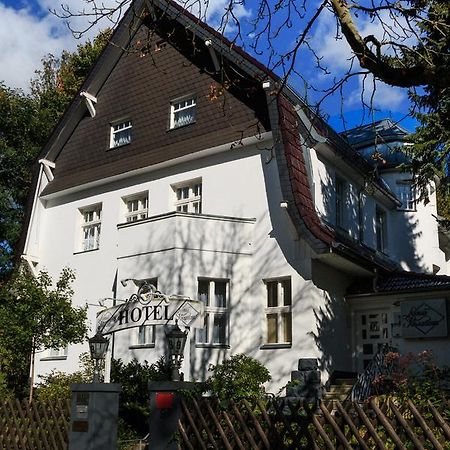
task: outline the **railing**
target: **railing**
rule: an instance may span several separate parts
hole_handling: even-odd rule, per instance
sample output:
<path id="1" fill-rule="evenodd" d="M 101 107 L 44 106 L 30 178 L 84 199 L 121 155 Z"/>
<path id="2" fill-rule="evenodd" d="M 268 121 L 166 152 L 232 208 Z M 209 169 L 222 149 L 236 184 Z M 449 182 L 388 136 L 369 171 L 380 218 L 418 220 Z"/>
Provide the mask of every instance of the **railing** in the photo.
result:
<path id="1" fill-rule="evenodd" d="M 386 355 L 391 352 L 395 352 L 397 350 L 387 344 L 384 344 L 370 362 L 364 372 L 358 374 L 357 380 L 352 389 L 350 395 L 351 400 L 357 402 L 362 401 L 373 395 L 373 383 L 376 378 L 382 376 L 387 376 L 391 375 L 394 369 L 393 363 L 386 363 Z"/>

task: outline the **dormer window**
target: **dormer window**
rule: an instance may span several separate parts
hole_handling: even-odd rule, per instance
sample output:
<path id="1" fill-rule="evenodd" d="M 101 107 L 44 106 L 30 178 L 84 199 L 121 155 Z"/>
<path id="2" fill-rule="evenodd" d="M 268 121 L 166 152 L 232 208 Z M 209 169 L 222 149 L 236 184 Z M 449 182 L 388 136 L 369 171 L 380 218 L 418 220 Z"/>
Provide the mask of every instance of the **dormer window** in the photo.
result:
<path id="1" fill-rule="evenodd" d="M 110 148 L 114 148 L 131 143 L 131 132 L 132 124 L 131 120 L 127 120 L 111 125 Z"/>
<path id="2" fill-rule="evenodd" d="M 182 99 L 173 101 L 171 102 L 170 117 L 170 129 L 172 129 L 188 125 L 196 121 L 196 100 L 194 96 L 186 97 Z"/>

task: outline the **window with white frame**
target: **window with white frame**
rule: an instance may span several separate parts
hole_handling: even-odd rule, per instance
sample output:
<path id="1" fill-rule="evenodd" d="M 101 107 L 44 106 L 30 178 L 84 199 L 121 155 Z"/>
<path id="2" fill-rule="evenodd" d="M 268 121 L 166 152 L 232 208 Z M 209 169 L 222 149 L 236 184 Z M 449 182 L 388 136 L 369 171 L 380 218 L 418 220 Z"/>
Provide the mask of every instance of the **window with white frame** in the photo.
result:
<path id="1" fill-rule="evenodd" d="M 101 220 L 102 206 L 101 204 L 81 209 L 80 211 L 82 215 L 82 241 L 81 245 L 82 251 L 86 251 L 98 249 L 100 240 Z"/>
<path id="2" fill-rule="evenodd" d="M 47 354 L 47 358 L 63 359 L 67 357 L 68 349 L 67 347 L 64 347 L 60 348 L 54 348 L 48 349 Z"/>
<path id="3" fill-rule="evenodd" d="M 170 107 L 170 129 L 181 127 L 196 122 L 196 100 L 195 96 L 191 96 L 178 100 L 172 101 Z"/>
<path id="4" fill-rule="evenodd" d="M 340 177 L 336 176 L 335 179 L 335 223 L 337 228 L 345 229 L 345 211 L 346 201 L 347 183 Z"/>
<path id="5" fill-rule="evenodd" d="M 136 342 L 138 346 L 154 346 L 155 342 L 155 332 L 156 326 L 154 325 L 143 325 L 139 327 L 138 326 L 137 340 Z"/>
<path id="6" fill-rule="evenodd" d="M 268 344 L 290 344 L 292 341 L 292 303 L 291 278 L 281 278 L 272 280 L 265 280 L 266 290 L 267 295 L 265 311 L 266 325 L 266 333 L 265 342 Z"/>
<path id="7" fill-rule="evenodd" d="M 135 338 L 135 345 L 132 347 L 152 347 L 155 345 L 156 331 L 156 325 L 148 325 L 144 324 L 138 327 Z M 144 283 L 151 285 L 156 289 L 158 289 L 158 278 L 156 277 L 154 278 L 150 278 L 135 280 L 134 282 L 139 289 Z"/>
<path id="8" fill-rule="evenodd" d="M 148 192 L 144 192 L 136 195 L 125 197 L 122 199 L 125 204 L 126 211 L 125 216 L 126 222 L 132 222 L 147 218 L 148 216 Z"/>
<path id="9" fill-rule="evenodd" d="M 396 194 L 397 198 L 401 201 L 402 205 L 398 209 L 402 210 L 411 211 L 415 210 L 416 206 L 415 193 L 415 189 L 410 180 L 403 180 L 401 181 L 397 181 L 396 188 Z"/>
<path id="10" fill-rule="evenodd" d="M 229 291 L 229 280 L 221 279 L 198 278 L 198 299 L 205 304 L 204 327 L 196 330 L 196 343 L 200 345 L 228 345 L 228 339 Z"/>
<path id="11" fill-rule="evenodd" d="M 183 212 L 189 212 L 198 214 L 202 214 L 202 184 L 201 180 L 195 180 L 188 183 L 173 186 L 176 195 L 175 206 L 176 211 Z"/>
<path id="12" fill-rule="evenodd" d="M 375 216 L 375 227 L 376 245 L 376 249 L 381 252 L 386 253 L 387 247 L 387 216 L 385 211 L 378 207 L 376 207 Z"/>
<path id="13" fill-rule="evenodd" d="M 131 142 L 131 136 L 132 124 L 131 120 L 126 120 L 121 122 L 111 125 L 110 148 L 115 148 L 127 144 Z"/>

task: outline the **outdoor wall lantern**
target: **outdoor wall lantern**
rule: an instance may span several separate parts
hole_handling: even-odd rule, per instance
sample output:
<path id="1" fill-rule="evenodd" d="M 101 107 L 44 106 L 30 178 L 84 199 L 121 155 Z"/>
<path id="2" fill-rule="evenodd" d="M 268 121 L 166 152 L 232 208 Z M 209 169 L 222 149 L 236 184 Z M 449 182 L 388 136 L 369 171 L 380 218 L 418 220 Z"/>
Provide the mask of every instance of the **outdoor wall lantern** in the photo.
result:
<path id="1" fill-rule="evenodd" d="M 180 381 L 181 378 L 180 373 L 181 364 L 183 359 L 184 354 L 184 350 L 186 343 L 187 338 L 188 330 L 183 332 L 178 326 L 178 322 L 176 319 L 175 325 L 171 327 L 169 331 L 166 331 L 166 336 L 168 345 L 169 357 L 172 364 L 172 381 Z"/>
<path id="2" fill-rule="evenodd" d="M 107 348 L 109 343 L 109 339 L 105 338 L 100 331 L 97 331 L 96 335 L 89 339 L 89 343 L 90 353 L 94 363 L 93 383 L 97 383 L 101 381 L 100 377 L 101 363 L 105 360 Z"/>

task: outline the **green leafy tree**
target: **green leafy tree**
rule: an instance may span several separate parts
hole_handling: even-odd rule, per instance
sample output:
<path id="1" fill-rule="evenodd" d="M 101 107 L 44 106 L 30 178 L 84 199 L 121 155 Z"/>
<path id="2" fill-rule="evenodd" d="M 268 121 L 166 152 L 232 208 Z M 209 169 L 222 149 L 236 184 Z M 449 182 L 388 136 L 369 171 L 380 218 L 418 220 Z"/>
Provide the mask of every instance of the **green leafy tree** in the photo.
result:
<path id="1" fill-rule="evenodd" d="M 450 186 L 450 86 L 444 83 L 430 83 L 425 85 L 423 91 L 411 93 L 411 98 L 418 109 L 414 114 L 420 123 L 412 137 L 414 145 L 412 149 L 414 160 L 414 169 L 417 176 L 418 184 L 422 191 L 422 196 L 427 197 L 426 185 L 428 181 L 436 177 L 440 178 L 441 183 L 438 193 L 438 201 L 439 211 L 446 219 L 450 219 L 448 194 Z M 435 65 L 450 74 L 450 3 L 439 0 L 428 1 L 428 20 L 421 23 L 422 39 L 417 48 L 419 53 L 432 59 Z M 436 22 L 447 24 L 446 28 L 435 27 Z"/>
<path id="2" fill-rule="evenodd" d="M 10 275 L 13 267 L 14 253 L 20 234 L 24 212 L 32 177 L 32 166 L 52 130 L 68 105 L 77 92 L 95 60 L 96 60 L 109 39 L 110 30 L 106 30 L 98 35 L 94 40 L 80 44 L 74 53 L 64 51 L 59 59 L 50 54 L 42 60 L 42 68 L 36 72 L 35 78 L 31 81 L 31 94 L 25 94 L 21 91 L 9 88 L 0 82 L 0 250 L 0 280 Z"/>
<path id="3" fill-rule="evenodd" d="M 73 307 L 71 303 L 73 292 L 71 285 L 74 279 L 74 273 L 65 267 L 54 287 L 51 278 L 47 272 L 40 272 L 36 278 L 26 270 L 18 270 L 0 289 L 0 370 L 4 375 L 8 386 L 18 396 L 23 396 L 24 389 L 28 384 L 31 362 L 31 373 L 33 373 L 33 363 L 36 352 L 44 349 L 64 347 L 71 343 L 80 343 L 86 338 L 88 329 L 86 324 L 87 312 L 87 307 Z"/>
<path id="4" fill-rule="evenodd" d="M 263 384 L 271 380 L 271 376 L 268 370 L 257 360 L 244 354 L 236 354 L 217 365 L 212 368 L 213 375 L 207 381 L 208 387 L 213 394 L 218 397 L 219 401 L 225 405 L 230 400 L 239 400 L 245 398 L 262 398 L 265 394 Z"/>
<path id="5" fill-rule="evenodd" d="M 0 83 L 0 218 L 0 279 L 12 270 L 12 253 L 13 247 L 19 236 L 24 209 L 31 180 L 31 168 L 34 160 L 39 150 L 39 143 L 43 142 L 38 115 L 38 108 L 34 100 L 20 91 L 9 89 Z"/>

